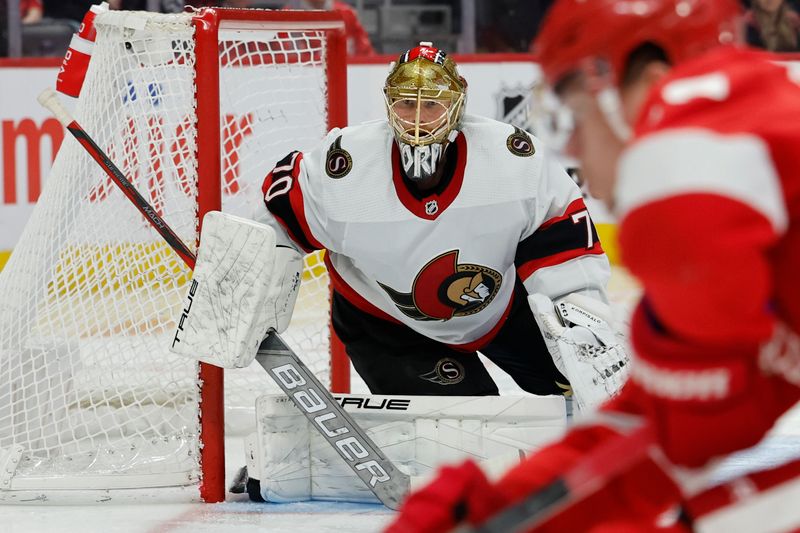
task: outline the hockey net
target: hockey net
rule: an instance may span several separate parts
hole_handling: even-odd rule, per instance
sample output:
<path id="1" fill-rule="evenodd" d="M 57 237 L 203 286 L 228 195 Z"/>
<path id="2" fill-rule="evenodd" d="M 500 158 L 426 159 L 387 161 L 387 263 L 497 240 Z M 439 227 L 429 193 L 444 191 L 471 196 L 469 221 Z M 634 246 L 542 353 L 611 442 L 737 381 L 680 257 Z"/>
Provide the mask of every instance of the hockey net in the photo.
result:
<path id="1" fill-rule="evenodd" d="M 171 487 L 179 499 L 224 499 L 219 409 L 220 373 L 175 356 L 168 351 L 191 273 L 73 139 L 64 141 L 32 216 L 0 278 L 0 501 L 17 502 L 34 497 L 54 501 L 93 498 L 92 490 L 144 498 Z M 294 149 L 309 149 L 331 128 L 345 123 L 344 52 L 340 20 L 329 14 L 211 9 L 175 15 L 113 11 L 97 16 L 97 42 L 81 95 L 73 110 L 77 119 L 181 238 L 195 250 L 201 214 L 214 208 L 251 218 L 262 207 L 260 184 L 275 162 Z M 327 275 L 319 255 L 307 256 L 304 278 L 293 321 L 284 337 L 326 385 L 331 383 Z M 261 393 L 275 390 L 264 372 L 255 367 L 224 373 L 228 431 L 244 431 L 254 423 L 254 401 Z"/>

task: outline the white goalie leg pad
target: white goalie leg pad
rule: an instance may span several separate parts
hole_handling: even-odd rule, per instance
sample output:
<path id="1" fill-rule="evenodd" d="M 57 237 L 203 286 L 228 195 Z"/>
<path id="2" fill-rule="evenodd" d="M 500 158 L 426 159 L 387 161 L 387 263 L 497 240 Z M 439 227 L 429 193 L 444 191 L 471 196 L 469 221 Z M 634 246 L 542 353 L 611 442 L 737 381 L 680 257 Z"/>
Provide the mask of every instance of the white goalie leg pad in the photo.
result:
<path id="1" fill-rule="evenodd" d="M 343 395 L 335 397 L 398 468 L 412 477 L 412 488 L 429 480 L 440 465 L 469 458 L 479 462 L 489 473 L 498 475 L 530 452 L 559 437 L 566 428 L 565 402 L 561 396 L 491 397 L 388 396 Z M 249 477 L 260 480 L 260 492 L 265 501 L 284 502 L 314 499 L 359 502 L 378 502 L 373 494 L 290 401 L 284 396 L 269 395 L 258 398 L 256 406 L 257 432 L 249 437 L 247 449 Z"/>
<path id="2" fill-rule="evenodd" d="M 573 396 L 581 412 L 591 411 L 617 393 L 627 378 L 630 366 L 629 350 L 625 346 L 623 337 L 615 331 L 610 307 L 603 302 L 575 292 L 554 303 L 544 294 L 535 294 L 528 297 L 533 314 L 556 366 L 571 383 Z"/>
<path id="3" fill-rule="evenodd" d="M 253 361 L 259 344 L 270 328 L 282 331 L 288 327 L 299 287 L 302 256 L 292 248 L 276 247 L 276 232 L 269 226 L 216 211 L 205 214 L 197 258 L 193 276 L 172 343 L 171 350 L 175 353 L 225 368 L 246 367 Z"/>

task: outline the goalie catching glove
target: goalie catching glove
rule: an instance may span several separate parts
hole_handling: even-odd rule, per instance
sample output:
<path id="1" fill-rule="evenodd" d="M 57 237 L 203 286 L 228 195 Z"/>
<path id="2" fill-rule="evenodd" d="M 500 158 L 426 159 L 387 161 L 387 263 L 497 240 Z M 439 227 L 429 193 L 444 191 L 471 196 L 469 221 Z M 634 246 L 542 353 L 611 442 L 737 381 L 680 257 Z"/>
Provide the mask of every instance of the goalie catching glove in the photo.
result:
<path id="1" fill-rule="evenodd" d="M 253 361 L 260 343 L 270 329 L 281 332 L 288 328 L 300 284 L 303 257 L 296 250 L 286 247 L 276 247 L 276 232 L 269 226 L 212 210 L 204 216 L 199 250 L 192 280 L 178 323 L 171 349 L 175 353 L 225 368 L 246 367 Z"/>
<path id="2" fill-rule="evenodd" d="M 528 297 L 533 314 L 556 366 L 570 381 L 573 395 L 580 411 L 592 410 L 616 393 L 625 381 L 629 368 L 629 356 L 612 326 L 613 320 L 609 306 L 600 301 L 578 293 L 570 294 L 554 303 L 545 295 L 538 293 Z"/>

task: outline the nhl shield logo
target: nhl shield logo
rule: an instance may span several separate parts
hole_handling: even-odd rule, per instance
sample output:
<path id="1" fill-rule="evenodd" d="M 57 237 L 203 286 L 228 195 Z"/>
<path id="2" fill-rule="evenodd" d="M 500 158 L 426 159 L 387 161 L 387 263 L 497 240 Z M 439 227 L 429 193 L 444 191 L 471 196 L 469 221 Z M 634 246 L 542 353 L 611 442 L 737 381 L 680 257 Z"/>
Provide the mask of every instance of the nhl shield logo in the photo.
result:
<path id="1" fill-rule="evenodd" d="M 549 147 L 557 152 L 563 151 L 573 129 L 572 114 L 562 106 L 557 98 L 541 80 L 535 80 L 531 85 L 521 84 L 514 86 L 501 85 L 500 89 L 494 96 L 497 110 L 495 116 L 499 121 L 519 126 L 525 130 L 531 132 L 546 143 Z"/>
<path id="2" fill-rule="evenodd" d="M 499 92 L 495 94 L 496 110 L 496 118 L 501 121 L 512 124 L 520 124 L 524 126 L 529 124 L 531 112 L 532 98 L 532 90 L 531 86 L 520 85 L 510 87 L 502 84 Z"/>
<path id="3" fill-rule="evenodd" d="M 341 136 L 338 136 L 328 150 L 326 158 L 325 169 L 328 176 L 334 179 L 344 178 L 352 169 L 352 158 L 350 154 L 341 147 Z"/>
<path id="4" fill-rule="evenodd" d="M 430 216 L 435 215 L 438 211 L 438 204 L 436 200 L 431 200 L 425 203 L 425 213 Z"/>

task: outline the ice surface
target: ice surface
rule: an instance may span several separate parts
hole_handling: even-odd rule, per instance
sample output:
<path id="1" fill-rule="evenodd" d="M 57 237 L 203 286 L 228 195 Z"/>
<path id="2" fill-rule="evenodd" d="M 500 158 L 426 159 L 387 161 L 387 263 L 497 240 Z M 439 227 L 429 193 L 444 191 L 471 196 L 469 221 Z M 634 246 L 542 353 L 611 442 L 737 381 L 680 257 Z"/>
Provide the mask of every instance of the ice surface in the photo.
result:
<path id="1" fill-rule="evenodd" d="M 113 533 L 236 533 L 266 530 L 271 533 L 360 533 L 377 532 L 390 522 L 394 513 L 380 505 L 321 502 L 310 502 L 287 504 L 262 504 L 249 502 L 245 495 L 229 494 L 227 502 L 219 504 L 199 504 L 111 505 L 99 503 L 91 506 L 0 506 L 0 530 L 4 533 L 94 532 Z M 800 456 L 800 409 L 795 409 L 784 417 L 766 439 L 755 448 L 741 452 L 720 465 L 716 477 L 721 480 L 748 471 L 783 462 L 788 459 Z M 635 286 L 619 271 L 611 282 L 611 294 L 618 316 L 623 322 L 636 293 Z M 232 475 L 245 463 L 240 439 L 227 439 L 228 475 Z M 515 394 L 521 393 L 511 379 L 491 364 L 490 371 L 503 392 Z M 366 392 L 366 386 L 354 376 L 353 392 Z"/>

